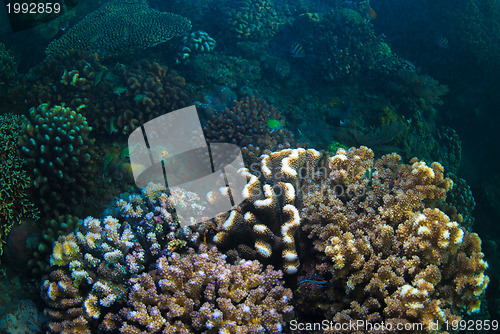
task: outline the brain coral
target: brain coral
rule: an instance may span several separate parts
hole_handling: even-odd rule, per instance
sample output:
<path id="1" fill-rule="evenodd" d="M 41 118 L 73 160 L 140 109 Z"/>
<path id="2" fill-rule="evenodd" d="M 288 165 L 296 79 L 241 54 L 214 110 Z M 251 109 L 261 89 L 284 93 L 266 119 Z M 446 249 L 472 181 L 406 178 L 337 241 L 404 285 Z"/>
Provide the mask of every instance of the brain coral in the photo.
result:
<path id="1" fill-rule="evenodd" d="M 187 33 L 191 28 L 191 23 L 188 19 L 175 14 L 159 12 L 149 7 L 145 0 L 117 0 L 106 4 L 88 15 L 64 35 L 50 43 L 46 50 L 46 54 L 53 55 L 64 54 L 72 50 L 83 50 L 97 52 L 102 55 L 109 56 L 119 54 L 127 54 L 133 51 L 148 48 L 167 41 L 174 37 Z"/>

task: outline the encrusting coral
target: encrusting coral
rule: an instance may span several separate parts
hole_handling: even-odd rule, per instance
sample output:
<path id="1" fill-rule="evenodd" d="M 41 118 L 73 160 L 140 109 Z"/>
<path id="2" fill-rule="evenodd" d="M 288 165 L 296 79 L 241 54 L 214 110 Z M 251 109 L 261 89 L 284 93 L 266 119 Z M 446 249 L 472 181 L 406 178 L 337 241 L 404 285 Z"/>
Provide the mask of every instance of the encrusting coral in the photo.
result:
<path id="1" fill-rule="evenodd" d="M 50 43 L 46 50 L 46 54 L 53 55 L 65 54 L 72 50 L 84 50 L 98 53 L 102 55 L 109 56 L 149 48 L 191 31 L 191 23 L 188 19 L 176 14 L 160 12 L 149 7 L 145 0 L 117 0 L 104 5 L 88 15 L 64 35 Z"/>
<path id="2" fill-rule="evenodd" d="M 480 302 L 489 281 L 485 273 L 487 267 L 478 235 L 467 231 L 434 206 L 446 199 L 446 193 L 452 186 L 452 180 L 444 178 L 442 165 L 435 163 L 428 165 L 415 159 L 407 165 L 401 163 L 401 158 L 395 154 L 387 155 L 373 162 L 373 152 L 365 147 L 347 150 L 339 149 L 336 155 L 328 158 L 328 173 L 317 174 L 303 198 L 304 207 L 301 212 L 303 230 L 308 232 L 315 250 L 317 259 L 316 272 L 332 283 L 325 292 L 327 305 L 322 310 L 337 323 L 348 322 L 353 319 L 395 325 L 399 323 L 418 322 L 424 324 L 424 331 L 428 331 L 431 324 L 438 323 L 441 327 L 445 321 L 459 320 L 462 310 L 472 313 L 479 310 Z M 367 329 L 359 328 L 357 332 L 361 333 Z"/>

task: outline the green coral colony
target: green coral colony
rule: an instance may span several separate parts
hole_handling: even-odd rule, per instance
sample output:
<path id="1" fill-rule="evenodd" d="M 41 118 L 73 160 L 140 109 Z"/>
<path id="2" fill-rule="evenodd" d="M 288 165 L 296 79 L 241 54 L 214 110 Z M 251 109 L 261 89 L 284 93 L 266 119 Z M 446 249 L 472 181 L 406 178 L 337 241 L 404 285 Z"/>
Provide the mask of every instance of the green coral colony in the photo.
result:
<path id="1" fill-rule="evenodd" d="M 407 333 L 453 333 L 449 324 L 495 317 L 499 311 L 485 306 L 495 305 L 486 289 L 498 276 L 488 266 L 473 211 L 476 205 L 470 186 L 459 176 L 463 145 L 456 131 L 439 123 L 436 115 L 449 89 L 395 53 L 373 24 L 377 14 L 367 1 L 300 1 L 244 0 L 172 1 L 114 0 L 92 11 L 81 5 L 52 22 L 37 26 L 30 31 L 45 42 L 45 59 L 31 59 L 19 53 L 21 45 L 14 43 L 11 50 L 0 42 L 0 266 L 0 332 L 81 334 L 94 333 L 293 333 L 303 323 L 302 333 L 338 333 L 337 329 L 313 326 L 324 321 L 344 325 L 357 321 L 359 327 L 348 333 L 371 333 L 370 323 L 402 329 L 415 322 L 424 327 Z M 243 201 L 228 211 L 208 218 L 208 207 L 230 193 L 225 186 L 200 196 L 181 187 L 168 189 L 151 181 L 144 190 L 136 187 L 131 173 L 147 166 L 129 161 L 138 146 L 127 147 L 127 136 L 143 124 L 165 113 L 196 104 L 207 141 L 231 143 L 240 146 L 246 167 L 234 171 L 248 182 L 240 191 Z M 193 226 L 180 226 L 176 206 L 193 210 L 204 220 Z M 28 74 L 18 72 L 17 57 L 32 67 Z M 156 152 L 164 159 L 175 159 L 167 147 Z M 436 48 L 448 49 L 448 39 L 440 35 Z"/>

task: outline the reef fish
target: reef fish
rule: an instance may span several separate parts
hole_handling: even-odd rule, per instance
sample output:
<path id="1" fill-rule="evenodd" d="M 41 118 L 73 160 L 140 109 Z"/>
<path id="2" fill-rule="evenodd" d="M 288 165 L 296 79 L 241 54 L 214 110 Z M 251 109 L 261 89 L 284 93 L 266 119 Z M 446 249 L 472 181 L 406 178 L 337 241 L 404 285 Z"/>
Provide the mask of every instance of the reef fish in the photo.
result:
<path id="1" fill-rule="evenodd" d="M 128 91 L 128 89 L 124 87 L 119 86 L 118 88 L 117 86 L 113 92 L 115 94 L 119 96 L 124 93 Z"/>
<path id="2" fill-rule="evenodd" d="M 299 43 L 294 43 L 291 48 L 290 50 L 291 54 L 292 57 L 297 58 L 301 58 L 305 57 L 305 52 L 302 45 Z"/>
<path id="3" fill-rule="evenodd" d="M 446 49 L 449 47 L 448 43 L 448 39 L 443 36 L 437 36 L 436 38 L 436 42 L 437 46 L 441 48 Z"/>
<path id="4" fill-rule="evenodd" d="M 274 118 L 268 118 L 267 121 L 266 121 L 269 128 L 270 130 L 271 128 L 271 132 L 273 132 L 277 130 L 279 130 L 283 128 L 283 122 L 278 120 Z"/>
<path id="5" fill-rule="evenodd" d="M 314 285 L 322 287 L 326 287 L 332 285 L 327 281 L 319 280 L 303 279 L 297 283 L 298 285 L 305 284 Z"/>

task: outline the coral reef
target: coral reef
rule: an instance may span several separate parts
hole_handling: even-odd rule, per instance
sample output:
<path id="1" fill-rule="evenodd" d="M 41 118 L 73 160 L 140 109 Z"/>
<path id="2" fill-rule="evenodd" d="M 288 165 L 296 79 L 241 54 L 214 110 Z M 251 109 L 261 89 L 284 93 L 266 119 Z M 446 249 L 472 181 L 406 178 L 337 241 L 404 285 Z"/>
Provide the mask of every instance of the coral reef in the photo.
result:
<path id="1" fill-rule="evenodd" d="M 4 331 L 9 334 L 31 334 L 40 333 L 42 328 L 42 321 L 35 303 L 30 300 L 23 300 L 18 303 L 15 309 L 10 313 L 5 316 L 0 322 L 0 330 Z"/>
<path id="2" fill-rule="evenodd" d="M 231 30 L 237 38 L 241 39 L 256 40 L 268 39 L 276 32 L 280 23 L 276 12 L 271 1 L 267 0 L 257 0 L 253 1 L 247 0 L 240 0 L 235 4 L 235 8 L 229 11 L 228 24 Z"/>
<path id="3" fill-rule="evenodd" d="M 185 70 L 187 79 L 192 82 L 209 87 L 216 85 L 226 86 L 232 89 L 243 86 L 249 82 L 261 80 L 262 76 L 261 69 L 258 61 L 245 59 L 240 57 L 230 56 L 214 51 L 215 52 L 193 54 L 191 58 L 188 66 Z"/>
<path id="4" fill-rule="evenodd" d="M 453 189 L 448 192 L 447 195 L 446 205 L 441 208 L 447 215 L 460 222 L 461 226 L 465 227 L 467 230 L 472 231 L 475 219 L 473 214 L 476 204 L 475 200 L 470 187 L 467 182 L 467 181 L 450 172 L 451 173 L 447 173 L 447 177 L 453 181 Z"/>
<path id="5" fill-rule="evenodd" d="M 118 314 L 107 314 L 101 329 L 108 332 L 119 328 L 121 333 L 155 332 L 172 333 L 192 333 L 196 332 L 217 333 L 281 333 L 285 325 L 285 321 L 290 320 L 293 315 L 293 308 L 290 304 L 292 297 L 291 290 L 283 287 L 282 272 L 274 271 L 270 265 L 264 271 L 260 262 L 242 260 L 234 265 L 228 264 L 225 259 L 215 248 L 209 249 L 202 245 L 198 253 L 191 249 L 186 257 L 175 253 L 168 259 L 163 256 L 158 259 L 154 270 L 130 279 L 131 291 L 128 297 L 127 304 Z"/>
<path id="6" fill-rule="evenodd" d="M 7 236 L 12 227 L 17 224 L 26 219 L 38 219 L 38 211 L 31 199 L 31 179 L 29 174 L 24 168 L 24 161 L 18 153 L 18 139 L 21 133 L 20 117 L 13 114 L 0 115 L 0 209 L 0 256 L 3 252 L 3 245 L 6 241 Z"/>
<path id="7" fill-rule="evenodd" d="M 86 218 L 77 231 L 60 237 L 54 246 L 50 261 L 52 265 L 42 284 L 42 297 L 46 304 L 45 312 L 49 319 L 49 330 L 53 333 L 115 331 L 126 333 L 164 329 L 167 333 L 190 332 L 194 329 L 222 329 L 229 333 L 238 328 L 251 330 L 257 328 L 254 319 L 260 319 L 260 324 L 270 332 L 279 332 L 293 310 L 291 306 L 291 291 L 282 287 L 281 274 L 269 267 L 265 271 L 257 261 L 243 261 L 234 265 L 226 264 L 225 257 L 214 249 L 201 248 L 199 254 L 191 250 L 186 256 L 176 253 L 186 242 L 175 238 L 182 235 L 189 242 L 197 241 L 197 234 L 189 234 L 176 223 L 173 207 L 194 202 L 184 193 L 168 195 L 158 185 L 151 184 L 139 195 L 127 195 L 127 201 L 120 198 L 110 210 L 125 218 L 119 220 L 110 216 L 100 220 L 90 217 Z"/>
<path id="8" fill-rule="evenodd" d="M 395 154 L 387 155 L 373 162 L 373 152 L 365 147 L 347 150 L 339 149 L 336 155 L 328 159 L 328 173 L 324 175 L 317 174 L 303 198 L 304 207 L 301 212 L 303 230 L 308 232 L 318 258 L 316 272 L 332 284 L 324 292 L 327 302 L 322 311 L 336 323 L 348 322 L 353 319 L 390 324 L 420 322 L 428 331 L 430 323 L 439 323 L 440 327 L 445 321 L 460 320 L 463 308 L 469 313 L 477 312 L 489 279 L 485 274 L 487 264 L 481 251 L 481 241 L 477 234 L 468 232 L 435 206 L 446 199 L 446 192 L 452 187 L 452 180 L 444 178 L 442 165 L 435 163 L 429 166 L 423 162 L 413 159 L 409 165 L 401 164 L 401 157 Z M 367 329 L 359 328 L 360 333 Z"/>
<path id="9" fill-rule="evenodd" d="M 88 15 L 64 35 L 50 43 L 46 50 L 47 55 L 55 55 L 66 54 L 72 50 L 84 50 L 98 53 L 103 56 L 110 56 L 118 54 L 127 54 L 135 50 L 139 50 L 154 46 L 167 41 L 174 37 L 179 36 L 191 30 L 191 22 L 187 19 L 176 14 L 159 12 L 149 7 L 145 0 L 135 0 L 123 1 L 117 0 L 106 4 Z"/>
<path id="10" fill-rule="evenodd" d="M 189 101 L 185 89 L 185 80 L 174 72 L 156 62 L 141 60 L 129 66 L 119 63 L 114 63 L 108 66 L 104 65 L 97 54 L 90 54 L 83 52 L 72 52 L 68 56 L 54 57 L 45 60 L 37 70 L 34 79 L 28 80 L 24 85 L 27 93 L 19 98 L 27 100 L 28 107 L 36 106 L 41 103 L 47 103 L 51 105 L 64 103 L 69 107 L 75 109 L 82 105 L 87 106 L 80 111 L 86 118 L 94 131 L 102 135 L 117 134 L 127 134 L 133 131 L 137 126 L 166 112 L 186 107 Z"/>
<path id="11" fill-rule="evenodd" d="M 92 184 L 94 151 L 94 142 L 89 135 L 92 129 L 87 123 L 86 119 L 79 112 L 68 107 L 58 105 L 51 107 L 47 104 L 42 104 L 36 108 L 31 108 L 28 116 L 21 129 L 19 142 L 21 154 L 25 159 L 25 165 L 33 174 L 33 187 L 37 194 L 37 200 L 40 204 L 40 209 L 49 212 L 60 210 L 62 212 L 70 212 L 83 202 L 81 196 L 88 192 Z"/>
<path id="12" fill-rule="evenodd" d="M 204 132 L 208 142 L 224 142 L 236 144 L 242 149 L 243 155 L 246 163 L 250 164 L 258 160 L 259 156 L 264 153 L 296 146 L 293 134 L 284 128 L 284 120 L 277 110 L 262 100 L 248 97 L 234 103 L 230 108 L 227 108 L 222 112 L 214 114 L 204 127 Z"/>
<path id="13" fill-rule="evenodd" d="M 8 93 L 8 89 L 14 86 L 17 81 L 17 64 L 15 60 L 7 49 L 3 43 L 0 43 L 0 96 L 4 96 Z"/>
<path id="14" fill-rule="evenodd" d="M 37 222 L 37 233 L 30 235 L 25 242 L 26 247 L 32 252 L 30 257 L 26 264 L 31 274 L 37 276 L 44 272 L 49 265 L 50 261 L 50 257 L 53 245 L 57 240 L 60 235 L 64 235 L 69 233 L 77 228 L 79 220 L 78 218 L 68 214 L 59 216 L 53 219 L 42 219 Z"/>
<path id="15" fill-rule="evenodd" d="M 218 232 L 213 239 L 223 249 L 234 248 L 238 250 L 243 257 L 255 257 L 265 261 L 273 260 L 273 263 L 282 263 L 284 273 L 293 274 L 297 272 L 299 267 L 299 260 L 296 248 L 295 233 L 301 224 L 299 213 L 305 180 L 312 176 L 321 156 L 317 150 L 298 148 L 300 149 L 289 149 L 262 155 L 260 165 L 252 165 L 249 170 L 244 168 L 237 171 L 248 178 L 248 183 L 241 193 L 245 201 L 230 212 L 219 215 L 216 219 Z"/>
<path id="16" fill-rule="evenodd" d="M 191 33 L 183 37 L 182 46 L 180 50 L 176 59 L 176 63 L 184 63 L 188 62 L 190 55 L 196 53 L 209 52 L 213 50 L 216 45 L 216 41 L 212 38 L 206 32 L 199 30 Z"/>

